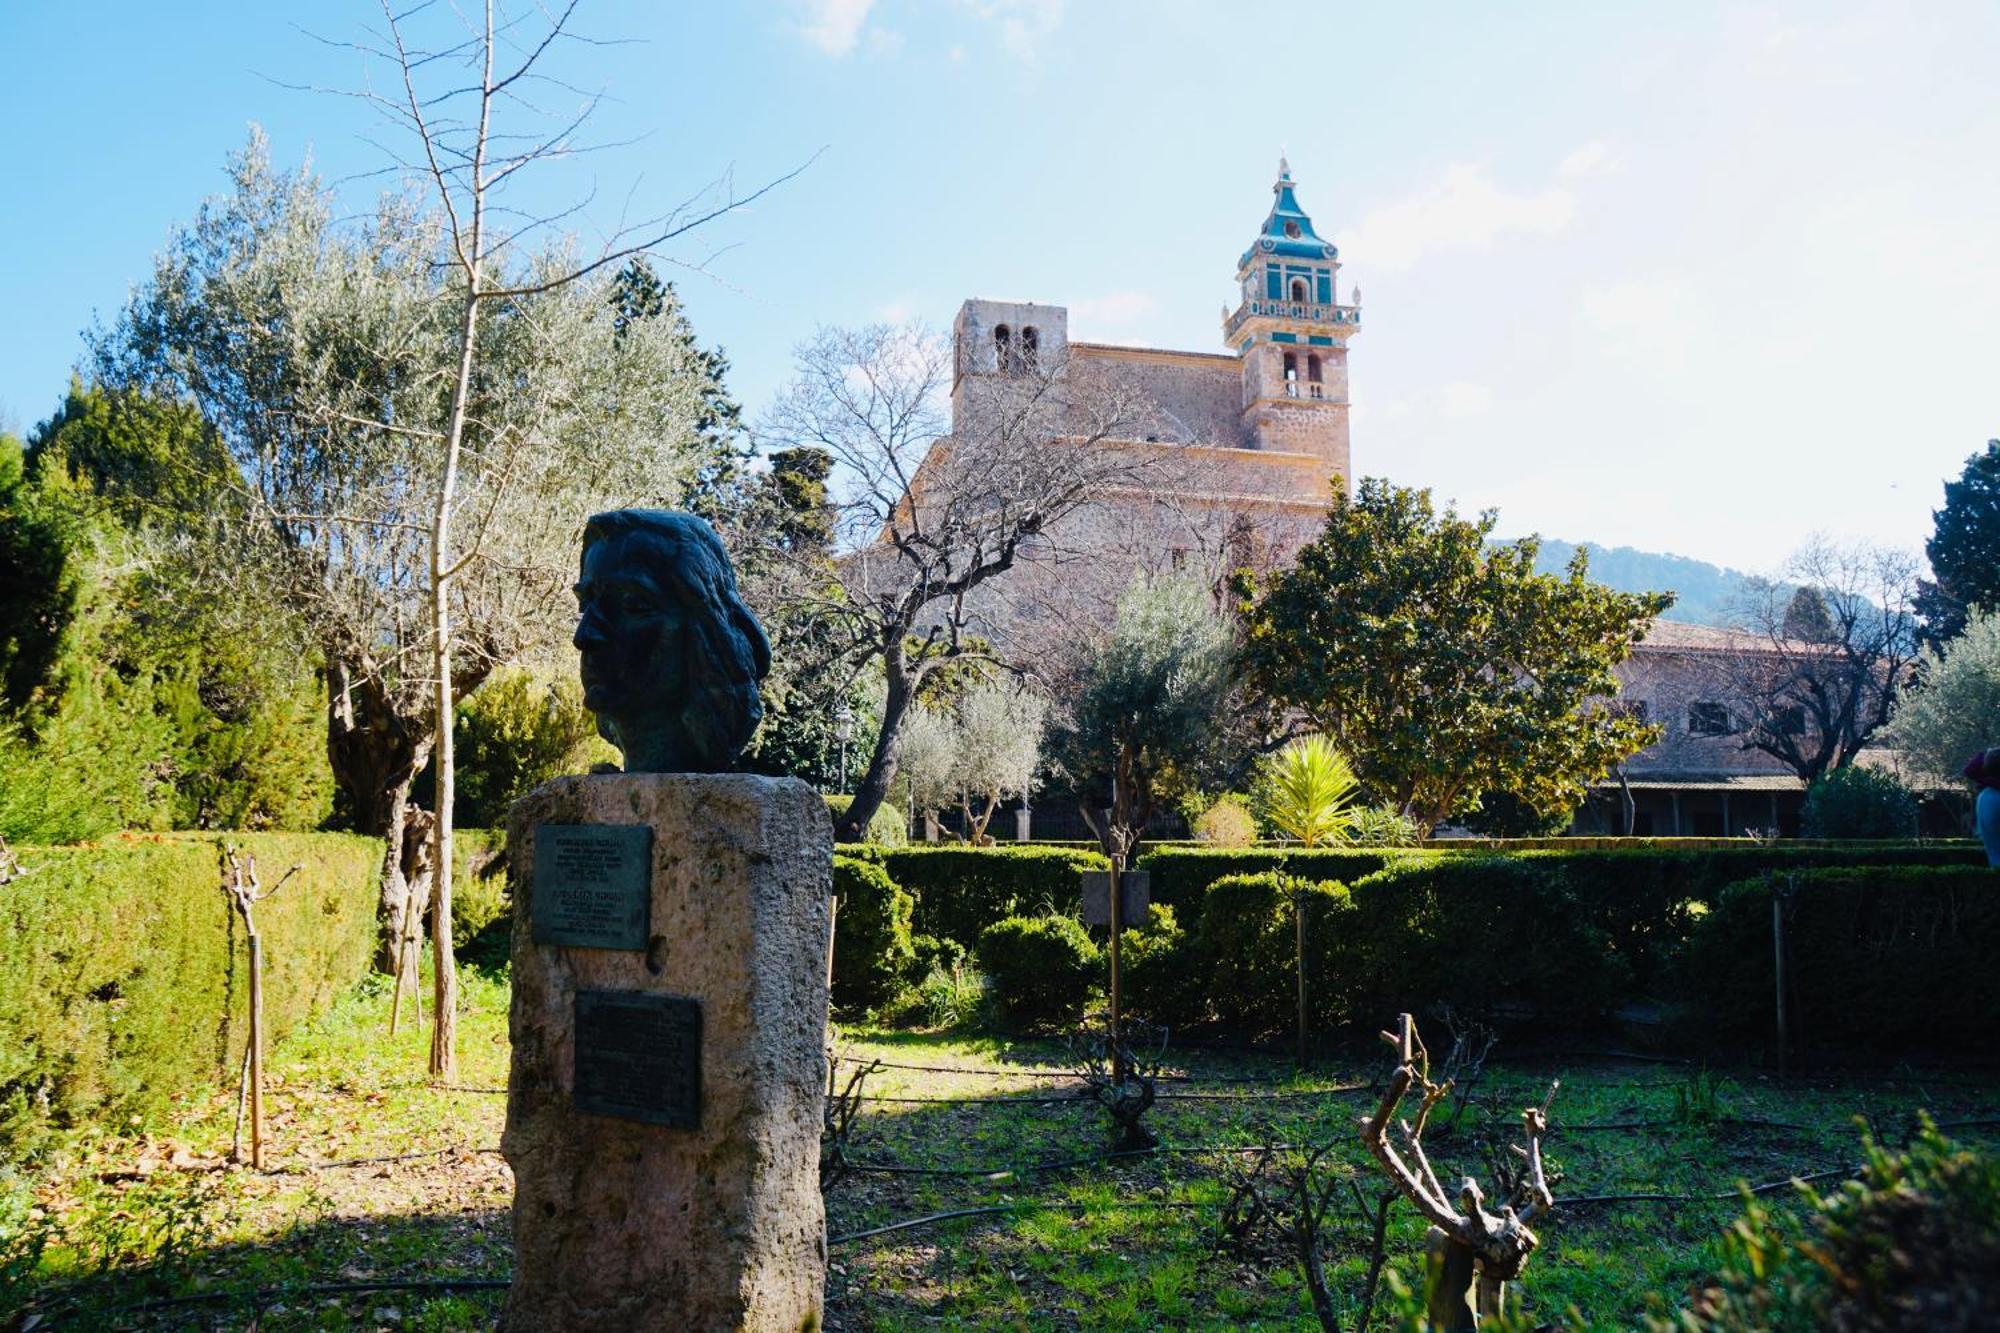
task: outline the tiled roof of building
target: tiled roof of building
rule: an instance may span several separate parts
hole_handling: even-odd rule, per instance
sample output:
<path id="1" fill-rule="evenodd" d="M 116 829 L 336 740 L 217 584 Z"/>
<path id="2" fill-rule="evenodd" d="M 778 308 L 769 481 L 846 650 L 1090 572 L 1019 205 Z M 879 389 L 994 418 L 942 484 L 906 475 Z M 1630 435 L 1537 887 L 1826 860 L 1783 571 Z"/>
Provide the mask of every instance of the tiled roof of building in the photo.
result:
<path id="1" fill-rule="evenodd" d="M 1729 629 L 1656 619 L 1640 647 L 1658 650 L 1714 651 L 1770 651 L 1771 642 L 1762 635 Z"/>

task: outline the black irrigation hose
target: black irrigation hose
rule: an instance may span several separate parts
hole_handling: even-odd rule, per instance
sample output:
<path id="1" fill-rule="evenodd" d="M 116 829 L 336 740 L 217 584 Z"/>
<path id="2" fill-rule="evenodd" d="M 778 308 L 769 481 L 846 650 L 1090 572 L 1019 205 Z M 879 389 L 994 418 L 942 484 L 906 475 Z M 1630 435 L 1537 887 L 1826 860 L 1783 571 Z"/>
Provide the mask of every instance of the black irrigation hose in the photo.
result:
<path id="1" fill-rule="evenodd" d="M 908 1097 L 895 1095 L 858 1093 L 858 1101 L 913 1105 L 978 1105 L 1007 1104 L 1048 1106 L 1069 1104 L 1091 1106 L 1098 1104 L 1080 1089 L 1056 1095 L 1042 1096 L 1012 1095 L 956 1097 Z M 1231 1093 L 1163 1092 L 1156 1094 L 1155 1102 L 1176 1101 L 1232 1102 L 1280 1101 L 1374 1092 L 1378 1089 L 1373 1084 L 1351 1084 L 1322 1089 L 1306 1089 L 1261 1093 Z"/>
<path id="2" fill-rule="evenodd" d="M 991 1077 L 1048 1077 L 1074 1079 L 1079 1076 L 1075 1069 L 1036 1067 L 985 1067 L 921 1065 L 858 1057 L 842 1053 L 834 1055 L 834 1062 L 860 1066 L 877 1065 L 885 1069 Z M 1290 1081 L 1296 1074 L 1274 1077 L 1250 1075 L 1171 1073 L 1155 1075 L 1156 1082 L 1201 1082 L 1266 1084 L 1274 1086 Z"/>
<path id="3" fill-rule="evenodd" d="M 272 1300 L 314 1295 L 355 1294 L 377 1291 L 430 1290 L 440 1291 L 505 1289 L 512 1283 L 510 1278 L 443 1278 L 439 1279 L 389 1279 L 340 1283 L 319 1283 L 294 1286 L 230 1288 L 118 1306 L 90 1312 L 97 1317 L 147 1313 L 191 1305 L 240 1300 L 253 1300 L 260 1306 Z"/>
<path id="4" fill-rule="evenodd" d="M 1556 1200 L 1557 1206 L 1620 1203 L 1654 1202 L 1663 1203 L 1728 1202 L 1742 1198 L 1742 1190 L 1725 1193 L 1697 1194 L 1636 1193 L 1570 1197 Z M 1754 1196 L 1777 1191 L 1799 1184 L 1839 1177 L 1849 1177 L 1860 1171 L 1861 1167 L 1857 1165 L 1795 1176 L 1749 1188 L 1748 1193 Z"/>
<path id="5" fill-rule="evenodd" d="M 829 1238 L 828 1246 L 839 1245 L 888 1233 L 960 1218 L 1028 1211 L 1084 1212 L 1122 1210 L 1188 1210 L 1206 1206 L 1195 1202 L 1143 1200 L 1119 1202 L 1107 1205 L 1079 1203 L 1027 1201 L 943 1212 L 905 1220 Z"/>

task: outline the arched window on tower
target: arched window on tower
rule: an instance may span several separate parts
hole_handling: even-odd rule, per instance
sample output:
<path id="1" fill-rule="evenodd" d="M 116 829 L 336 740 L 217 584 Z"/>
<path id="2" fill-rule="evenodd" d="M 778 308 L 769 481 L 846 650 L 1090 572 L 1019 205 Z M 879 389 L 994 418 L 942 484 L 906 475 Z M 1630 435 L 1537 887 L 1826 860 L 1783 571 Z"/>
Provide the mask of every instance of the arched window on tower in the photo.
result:
<path id="1" fill-rule="evenodd" d="M 1323 379 L 1321 357 L 1316 353 L 1308 354 L 1307 367 L 1308 393 L 1311 398 L 1318 399 L 1323 397 Z"/>
<path id="2" fill-rule="evenodd" d="M 1039 335 L 1035 326 L 1024 326 L 1020 333 L 1018 355 L 1018 369 L 1021 373 L 1034 374 L 1038 369 Z"/>
<path id="3" fill-rule="evenodd" d="M 1304 304 L 1309 302 L 1308 285 L 1304 279 L 1293 279 L 1291 283 L 1291 300 L 1295 303 Z"/>
<path id="4" fill-rule="evenodd" d="M 1002 374 L 1013 373 L 1015 355 L 1012 342 L 1011 331 L 1007 325 L 1001 324 L 994 327 L 993 338 L 995 347 L 997 368 Z"/>
<path id="5" fill-rule="evenodd" d="M 1282 367 L 1285 395 L 1291 397 L 1299 397 L 1297 355 L 1290 351 L 1283 353 Z"/>

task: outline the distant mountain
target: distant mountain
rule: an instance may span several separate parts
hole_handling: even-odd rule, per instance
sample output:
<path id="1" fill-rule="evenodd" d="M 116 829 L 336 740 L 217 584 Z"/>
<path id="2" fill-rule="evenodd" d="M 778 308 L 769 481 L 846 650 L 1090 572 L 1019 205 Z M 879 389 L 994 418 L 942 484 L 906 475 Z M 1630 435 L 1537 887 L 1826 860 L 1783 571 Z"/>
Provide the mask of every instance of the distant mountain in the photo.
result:
<path id="1" fill-rule="evenodd" d="M 1741 571 L 1682 556 L 1618 546 L 1611 547 L 1544 538 L 1536 566 L 1545 572 L 1563 572 L 1580 544 L 1589 548 L 1589 577 L 1621 591 L 1671 591 L 1677 594 L 1676 602 L 1662 617 L 1671 621 L 1707 625 L 1726 625 L 1741 601 L 1745 585 L 1752 576 Z"/>

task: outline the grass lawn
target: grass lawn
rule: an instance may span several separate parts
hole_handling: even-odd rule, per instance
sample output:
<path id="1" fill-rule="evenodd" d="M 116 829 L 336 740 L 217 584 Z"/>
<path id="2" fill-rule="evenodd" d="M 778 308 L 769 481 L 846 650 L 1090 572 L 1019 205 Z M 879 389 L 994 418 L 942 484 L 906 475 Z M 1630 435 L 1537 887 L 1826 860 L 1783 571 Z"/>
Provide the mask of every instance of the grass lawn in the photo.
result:
<path id="1" fill-rule="evenodd" d="M 435 1089 L 423 1078 L 424 1033 L 386 1037 L 387 994 L 371 985 L 273 1053 L 269 1172 L 227 1166 L 235 1102 L 224 1093 L 190 1099 L 171 1129 L 85 1136 L 33 1173 L 0 1174 L 0 1320 L 26 1300 L 43 1327 L 473 1328 L 490 1326 L 501 1300 L 495 1287 L 358 1289 L 398 1281 L 502 1283 L 509 1269 L 509 1173 L 497 1155 L 507 1054 L 504 983 L 474 972 L 466 976 L 461 1088 Z M 1338 1140 L 1337 1166 L 1373 1193 L 1380 1177 L 1365 1161 L 1353 1126 L 1373 1095 L 1339 1088 L 1385 1075 L 1388 1061 L 1362 1054 L 1297 1076 L 1287 1063 L 1255 1056 L 1169 1052 L 1186 1081 L 1166 1082 L 1149 1122 L 1170 1152 L 1043 1170 L 1044 1165 L 1101 1154 L 1107 1143 L 1101 1113 L 1070 1098 L 1074 1082 L 1036 1071 L 1060 1064 L 1058 1045 L 853 1028 L 841 1032 L 842 1056 L 972 1072 L 884 1067 L 870 1076 L 848 1156 L 865 1165 L 830 1196 L 829 1329 L 1315 1328 L 1302 1279 L 1289 1257 L 1263 1246 L 1232 1254 L 1215 1243 L 1229 1173 L 1250 1158 L 1216 1148 Z M 1482 1151 L 1560 1076 L 1548 1153 L 1559 1199 L 1606 1194 L 1730 1194 L 1736 1185 L 1843 1167 L 1858 1159 L 1858 1116 L 1898 1143 L 1919 1106 L 1946 1123 L 2000 1116 L 2000 1078 L 1916 1074 L 1795 1080 L 1582 1059 L 1494 1063 L 1454 1134 L 1427 1135 L 1440 1176 L 1487 1175 Z M 1741 1209 L 1734 1199 L 1559 1206 L 1520 1289 L 1532 1314 L 1552 1321 L 1573 1305 L 1589 1327 L 1636 1327 L 1652 1296 L 1676 1303 L 1705 1270 L 1714 1238 Z M 1355 1302 L 1369 1246 L 1357 1212 L 1337 1210 L 1328 1259 L 1338 1301 Z M 1405 1205 L 1389 1227 L 1392 1268 L 1414 1280 L 1424 1227 Z M 927 1214 L 977 1208 L 1006 1210 L 863 1236 L 855 1234 Z M 1991 1126 L 1947 1131 L 1991 1143 Z"/>

